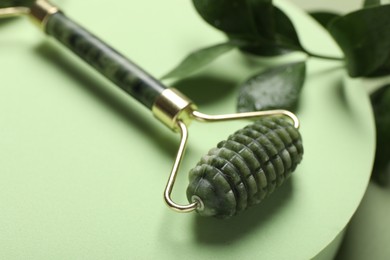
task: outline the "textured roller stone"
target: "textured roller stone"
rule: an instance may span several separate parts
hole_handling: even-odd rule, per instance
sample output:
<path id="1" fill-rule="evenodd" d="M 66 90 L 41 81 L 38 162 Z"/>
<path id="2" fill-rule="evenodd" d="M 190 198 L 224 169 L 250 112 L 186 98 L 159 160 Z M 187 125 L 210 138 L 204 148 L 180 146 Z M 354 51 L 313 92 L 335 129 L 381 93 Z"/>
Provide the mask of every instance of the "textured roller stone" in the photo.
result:
<path id="1" fill-rule="evenodd" d="M 287 121 L 279 117 L 265 117 L 236 132 L 226 140 L 219 143 L 216 148 L 211 149 L 207 155 L 203 156 L 197 165 L 190 171 L 189 178 L 190 183 L 187 189 L 187 197 L 190 202 L 199 201 L 200 207 L 196 210 L 200 215 L 227 218 L 235 215 L 249 207 L 259 203 L 270 194 L 288 178 L 302 160 L 303 152 L 302 139 L 297 129 Z"/>

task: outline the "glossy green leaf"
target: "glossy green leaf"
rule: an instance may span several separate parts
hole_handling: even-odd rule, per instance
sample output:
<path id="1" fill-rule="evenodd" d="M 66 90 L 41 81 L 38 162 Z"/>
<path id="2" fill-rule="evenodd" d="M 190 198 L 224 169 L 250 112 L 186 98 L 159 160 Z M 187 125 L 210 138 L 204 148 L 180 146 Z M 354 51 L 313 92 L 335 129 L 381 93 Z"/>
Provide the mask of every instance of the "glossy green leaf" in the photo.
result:
<path id="1" fill-rule="evenodd" d="M 325 28 L 327 28 L 327 27 L 331 21 L 339 17 L 340 17 L 340 15 L 332 12 L 316 11 L 308 13 L 315 19 L 315 20 Z"/>
<path id="2" fill-rule="evenodd" d="M 275 31 L 273 39 L 261 38 L 257 38 L 256 40 L 252 40 L 249 45 L 248 43 L 242 50 L 256 55 L 263 56 L 272 56 L 284 54 L 290 52 L 294 50 L 302 50 L 301 44 L 297 33 L 295 28 L 293 24 L 286 14 L 278 8 L 274 6 L 273 19 L 270 23 L 274 24 Z"/>
<path id="3" fill-rule="evenodd" d="M 296 107 L 302 87 L 304 83 L 306 72 L 306 67 L 305 62 L 298 62 L 300 63 L 295 63 L 284 65 L 266 70 L 246 81 L 241 87 L 238 99 L 237 110 L 240 112 L 256 111 L 272 109 L 287 109 L 292 110 Z"/>
<path id="4" fill-rule="evenodd" d="M 383 5 L 363 9 L 335 19 L 330 23 L 328 29 L 343 51 L 345 55 L 349 74 L 353 77 L 380 75 L 386 74 L 390 72 L 389 68 L 390 50 L 390 5 Z"/>
<path id="5" fill-rule="evenodd" d="M 377 136 L 377 142 L 376 153 L 373 171 L 373 178 L 382 184 L 388 184 L 390 176 L 390 85 L 381 88 L 375 92 L 371 95 L 371 100 L 375 117 L 376 128 Z"/>
<path id="6" fill-rule="evenodd" d="M 300 43 L 298 35 L 295 28 L 293 24 L 289 18 L 283 11 L 278 8 L 275 7 L 275 14 L 274 12 L 275 17 L 276 37 L 277 37 L 276 41 L 279 46 L 282 47 L 284 46 L 287 49 L 300 49 L 301 47 L 301 43 Z"/>
<path id="7" fill-rule="evenodd" d="M 229 42 L 219 44 L 209 47 L 198 50 L 190 54 L 176 67 L 164 76 L 163 75 L 163 79 L 170 78 L 182 78 L 191 74 L 195 72 L 213 61 L 220 56 L 233 49 L 240 45 L 239 43 Z"/>
<path id="8" fill-rule="evenodd" d="M 192 0 L 196 9 L 206 22 L 227 34 L 230 39 L 237 40 L 243 40 L 251 43 L 250 46 L 247 46 L 241 50 L 257 55 L 266 56 L 272 56 L 282 54 L 294 50 L 301 49 L 297 33 L 290 19 L 279 9 L 274 7 L 271 0 Z"/>

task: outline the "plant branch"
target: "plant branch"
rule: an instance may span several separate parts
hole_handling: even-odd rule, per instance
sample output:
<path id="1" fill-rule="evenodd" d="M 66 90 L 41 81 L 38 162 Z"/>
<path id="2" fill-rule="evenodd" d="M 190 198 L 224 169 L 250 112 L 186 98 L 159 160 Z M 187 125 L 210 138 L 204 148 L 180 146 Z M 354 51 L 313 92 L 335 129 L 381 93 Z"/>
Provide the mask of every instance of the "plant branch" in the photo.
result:
<path id="1" fill-rule="evenodd" d="M 331 60 L 339 61 L 343 61 L 345 59 L 342 57 L 336 57 L 323 55 L 319 54 L 311 53 L 311 52 L 304 49 L 301 50 L 308 55 L 308 56 L 316 58 Z"/>

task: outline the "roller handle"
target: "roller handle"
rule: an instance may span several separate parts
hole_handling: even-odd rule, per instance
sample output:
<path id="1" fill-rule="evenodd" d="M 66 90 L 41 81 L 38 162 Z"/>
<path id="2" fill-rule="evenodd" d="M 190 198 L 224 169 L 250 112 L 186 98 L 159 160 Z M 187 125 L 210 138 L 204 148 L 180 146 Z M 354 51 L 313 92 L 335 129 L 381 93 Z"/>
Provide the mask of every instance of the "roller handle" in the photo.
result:
<path id="1" fill-rule="evenodd" d="M 162 93 L 165 88 L 163 85 L 131 61 L 119 53 L 95 36 L 69 18 L 63 12 L 58 12 L 47 17 L 45 30 L 47 34 L 55 38 L 67 47 L 85 61 L 123 90 L 132 96 L 148 108 L 151 109 L 158 96 Z"/>

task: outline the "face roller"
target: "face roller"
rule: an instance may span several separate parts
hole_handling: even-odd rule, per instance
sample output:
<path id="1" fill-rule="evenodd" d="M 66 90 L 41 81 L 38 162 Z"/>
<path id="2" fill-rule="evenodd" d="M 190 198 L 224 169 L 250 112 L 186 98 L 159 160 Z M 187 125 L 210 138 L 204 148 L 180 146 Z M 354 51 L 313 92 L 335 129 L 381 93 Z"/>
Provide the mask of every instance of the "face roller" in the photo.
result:
<path id="1" fill-rule="evenodd" d="M 219 115 L 209 115 L 198 112 L 195 104 L 177 90 L 172 88 L 167 88 L 132 62 L 70 19 L 55 6 L 45 0 L 9 0 L 0 2 L 0 17 L 10 17 L 22 15 L 28 16 L 48 35 L 56 39 L 124 91 L 129 94 L 151 110 L 154 116 L 173 131 L 181 133 L 181 139 L 177 154 L 164 193 L 165 202 L 172 209 L 179 212 L 188 212 L 195 211 L 204 216 L 214 216 L 222 218 L 227 218 L 233 216 L 251 206 L 259 203 L 285 181 L 300 162 L 303 154 L 302 140 L 298 131 L 299 123 L 298 118 L 292 113 L 286 110 L 275 110 Z M 187 189 L 188 205 L 181 205 L 174 202 L 171 198 L 171 194 L 185 149 L 188 137 L 188 126 L 192 120 L 204 122 L 214 122 L 259 117 L 259 120 L 233 134 L 209 151 L 190 172 L 189 177 L 190 182 Z"/>

